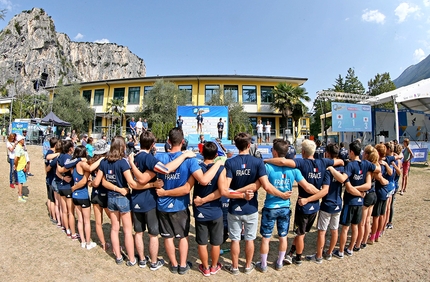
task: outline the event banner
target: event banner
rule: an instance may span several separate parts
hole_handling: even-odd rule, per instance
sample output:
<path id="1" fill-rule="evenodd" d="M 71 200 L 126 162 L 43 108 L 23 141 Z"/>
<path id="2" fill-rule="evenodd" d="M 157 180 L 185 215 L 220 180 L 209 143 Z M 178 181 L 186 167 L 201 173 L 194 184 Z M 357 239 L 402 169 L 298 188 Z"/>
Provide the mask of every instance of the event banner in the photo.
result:
<path id="1" fill-rule="evenodd" d="M 353 104 L 344 103 L 332 102 L 332 132 L 372 132 L 372 123 L 371 106 L 367 105 Z"/>
<path id="2" fill-rule="evenodd" d="M 427 162 L 428 150 L 428 148 L 414 148 L 410 149 L 412 150 L 414 157 L 411 161 L 412 162 Z"/>
<path id="3" fill-rule="evenodd" d="M 28 123 L 24 122 L 12 122 L 12 128 L 11 132 L 14 133 L 22 135 L 22 131 L 25 130 L 29 131 L 28 130 Z"/>
<path id="4" fill-rule="evenodd" d="M 220 117 L 224 124 L 223 133 L 223 138 L 227 138 L 228 128 L 228 106 L 178 106 L 177 111 L 177 118 L 181 117 L 183 119 L 183 123 L 182 127 L 185 136 L 196 134 L 201 134 L 197 127 L 198 119 L 199 112 L 203 119 L 202 124 L 202 134 L 209 135 L 213 138 L 218 138 L 218 132 L 217 125 L 220 121 Z"/>

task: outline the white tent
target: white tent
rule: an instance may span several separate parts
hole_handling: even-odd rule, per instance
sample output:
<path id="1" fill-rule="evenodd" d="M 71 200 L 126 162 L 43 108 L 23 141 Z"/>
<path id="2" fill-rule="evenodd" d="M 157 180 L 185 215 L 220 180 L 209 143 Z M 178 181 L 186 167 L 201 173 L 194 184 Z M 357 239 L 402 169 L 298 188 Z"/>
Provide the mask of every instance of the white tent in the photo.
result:
<path id="1" fill-rule="evenodd" d="M 361 102 L 365 104 L 376 105 L 388 102 L 394 102 L 395 117 L 396 135 L 396 139 L 399 140 L 398 104 L 400 104 L 406 108 L 411 110 L 424 112 L 426 114 L 430 114 L 430 79 L 425 79 L 420 81 L 413 84 L 407 86 L 401 87 L 392 91 L 381 94 L 377 96 L 372 97 Z"/>

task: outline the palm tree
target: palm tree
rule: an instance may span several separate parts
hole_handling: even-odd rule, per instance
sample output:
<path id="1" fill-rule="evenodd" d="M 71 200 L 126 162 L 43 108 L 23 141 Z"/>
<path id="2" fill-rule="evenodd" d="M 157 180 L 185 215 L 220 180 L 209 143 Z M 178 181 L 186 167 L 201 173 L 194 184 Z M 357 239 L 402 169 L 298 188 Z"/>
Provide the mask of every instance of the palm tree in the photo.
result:
<path id="1" fill-rule="evenodd" d="M 120 130 L 119 134 L 122 135 L 122 117 L 125 112 L 124 107 L 124 100 L 122 99 L 115 99 L 116 98 L 113 99 L 107 103 L 107 112 L 111 115 L 112 123 L 113 125 L 119 118 L 120 122 Z M 117 132 L 114 133 L 117 134 Z"/>
<path id="2" fill-rule="evenodd" d="M 273 96 L 273 100 L 271 104 L 272 109 L 280 111 L 285 120 L 285 124 L 288 125 L 288 118 L 293 115 L 293 110 L 296 109 L 293 119 L 296 125 L 301 116 L 302 118 L 306 112 L 306 108 L 302 101 L 310 102 L 311 100 L 307 93 L 305 88 L 299 86 L 295 86 L 282 82 L 276 86 L 272 92 Z M 293 128 L 293 136 L 295 136 L 294 131 L 294 125 Z M 300 106 L 294 106 L 296 105 L 302 105 Z"/>
<path id="3" fill-rule="evenodd" d="M 292 114 L 293 123 L 294 132 L 297 127 L 297 131 L 298 129 L 299 120 L 307 113 L 308 109 L 301 100 L 299 102 L 293 105 Z M 297 137 L 298 135 L 298 131 L 296 133 L 295 131 L 293 137 L 294 139 L 294 145 L 296 145 Z"/>

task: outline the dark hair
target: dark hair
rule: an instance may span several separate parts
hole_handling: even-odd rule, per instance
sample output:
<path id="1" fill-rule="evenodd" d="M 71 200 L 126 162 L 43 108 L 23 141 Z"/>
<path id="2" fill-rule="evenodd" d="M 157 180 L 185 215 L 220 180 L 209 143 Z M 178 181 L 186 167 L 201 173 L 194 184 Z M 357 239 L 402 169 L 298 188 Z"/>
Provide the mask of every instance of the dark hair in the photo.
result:
<path id="1" fill-rule="evenodd" d="M 184 141 L 181 146 L 181 151 L 183 151 L 187 150 L 188 146 L 188 140 L 184 139 Z"/>
<path id="2" fill-rule="evenodd" d="M 55 153 L 63 153 L 63 142 L 62 140 L 58 140 L 55 146 L 55 150 L 54 148 Z"/>
<path id="3" fill-rule="evenodd" d="M 203 144 L 202 155 L 203 156 L 205 160 L 212 160 L 216 157 L 218 152 L 218 148 L 216 144 L 213 142 L 207 142 Z"/>
<path id="4" fill-rule="evenodd" d="M 121 136 L 116 136 L 112 139 L 109 153 L 107 155 L 107 159 L 109 162 L 113 162 L 121 159 L 125 157 L 125 152 L 126 148 L 125 139 Z"/>
<path id="5" fill-rule="evenodd" d="M 183 141 L 184 137 L 182 129 L 175 127 L 176 128 L 172 128 L 169 132 L 169 139 L 172 146 L 176 146 L 181 145 L 182 141 Z"/>
<path id="6" fill-rule="evenodd" d="M 92 144 L 93 141 L 93 137 L 89 137 L 87 141 L 88 144 Z"/>
<path id="7" fill-rule="evenodd" d="M 70 140 L 66 140 L 62 142 L 62 153 L 64 154 L 68 154 L 70 150 L 70 149 L 74 147 L 74 143 Z"/>
<path id="8" fill-rule="evenodd" d="M 85 146 L 80 145 L 76 147 L 73 154 L 73 159 L 78 158 L 87 158 L 87 151 Z"/>
<path id="9" fill-rule="evenodd" d="M 242 133 L 238 133 L 234 138 L 235 145 L 239 151 L 243 151 L 246 150 L 251 142 L 251 137 L 248 133 L 240 132 Z"/>
<path id="10" fill-rule="evenodd" d="M 289 145 L 286 140 L 285 142 L 283 139 L 275 141 L 274 139 L 273 146 L 273 150 L 277 151 L 278 157 L 285 157 L 287 154 L 289 149 Z"/>
<path id="11" fill-rule="evenodd" d="M 394 152 L 394 144 L 390 142 L 388 142 L 384 144 L 387 150 L 391 150 L 389 151 Z"/>
<path id="12" fill-rule="evenodd" d="M 100 154 L 96 155 L 96 154 L 91 158 L 89 159 L 87 163 L 90 165 L 94 163 L 100 159 L 100 158 L 105 157 L 106 157 L 107 153 L 103 153 L 105 154 Z"/>
<path id="13" fill-rule="evenodd" d="M 152 132 L 148 131 L 144 131 L 140 136 L 140 145 L 141 149 L 148 150 L 150 149 L 153 144 L 156 140 L 156 139 Z"/>
<path id="14" fill-rule="evenodd" d="M 58 138 L 57 137 L 53 137 L 49 139 L 50 147 L 50 148 L 54 148 L 56 145 L 58 141 Z"/>
<path id="15" fill-rule="evenodd" d="M 339 154 L 339 146 L 337 144 L 331 143 L 326 146 L 326 151 L 331 157 L 332 158 L 337 158 Z"/>
<path id="16" fill-rule="evenodd" d="M 316 138 L 315 143 L 317 147 L 321 146 L 321 142 L 318 138 L 317 140 Z"/>
<path id="17" fill-rule="evenodd" d="M 356 141 L 355 141 L 349 144 L 349 150 L 353 152 L 355 156 L 359 156 L 361 152 L 361 146 L 360 142 Z"/>

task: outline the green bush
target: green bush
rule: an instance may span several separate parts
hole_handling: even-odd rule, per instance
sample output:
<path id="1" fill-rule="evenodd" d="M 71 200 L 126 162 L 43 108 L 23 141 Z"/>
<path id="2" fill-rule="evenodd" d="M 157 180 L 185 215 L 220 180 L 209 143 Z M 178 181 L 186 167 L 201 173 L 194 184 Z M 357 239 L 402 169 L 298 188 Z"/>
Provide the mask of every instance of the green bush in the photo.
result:
<path id="1" fill-rule="evenodd" d="M 21 32 L 22 28 L 17 21 L 14 25 L 16 30 L 19 35 L 21 35 Z"/>

